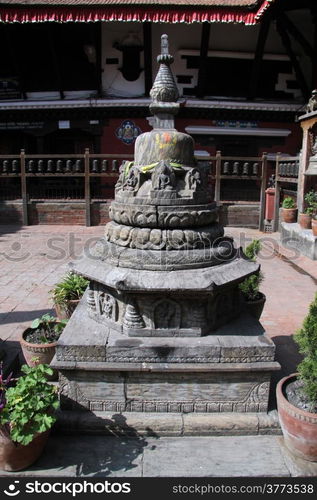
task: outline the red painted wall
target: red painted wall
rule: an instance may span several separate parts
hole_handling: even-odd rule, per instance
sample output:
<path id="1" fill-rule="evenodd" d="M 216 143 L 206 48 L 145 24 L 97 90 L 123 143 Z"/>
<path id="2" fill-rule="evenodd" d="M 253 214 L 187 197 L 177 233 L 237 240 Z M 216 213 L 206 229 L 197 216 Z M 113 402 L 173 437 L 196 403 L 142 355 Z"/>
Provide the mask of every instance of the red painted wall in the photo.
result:
<path id="1" fill-rule="evenodd" d="M 130 145 L 125 144 L 125 143 L 115 135 L 117 130 L 125 120 L 131 120 L 134 124 L 140 128 L 141 133 L 152 130 L 152 128 L 149 124 L 147 120 L 143 118 L 138 118 L 132 119 L 128 116 L 124 119 L 109 119 L 109 124 L 104 127 L 102 136 L 101 137 L 101 153 L 110 154 L 129 154 L 134 155 L 134 147 L 135 141 Z"/>

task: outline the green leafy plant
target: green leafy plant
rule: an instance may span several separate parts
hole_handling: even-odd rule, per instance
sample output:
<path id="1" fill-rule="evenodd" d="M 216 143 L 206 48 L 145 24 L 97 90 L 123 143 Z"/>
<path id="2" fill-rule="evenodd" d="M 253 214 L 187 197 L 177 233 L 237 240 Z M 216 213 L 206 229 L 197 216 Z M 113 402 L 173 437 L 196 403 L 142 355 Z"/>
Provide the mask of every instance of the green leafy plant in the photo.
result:
<path id="1" fill-rule="evenodd" d="M 301 329 L 299 329 L 294 338 L 299 347 L 299 351 L 305 356 L 298 366 L 299 377 L 303 384 L 303 391 L 310 401 L 312 409 L 316 411 L 317 403 L 317 292 L 313 301 L 310 305 L 308 314 L 304 320 Z"/>
<path id="2" fill-rule="evenodd" d="M 53 370 L 47 365 L 41 364 L 31 367 L 24 365 L 20 368 L 25 375 L 18 378 L 14 387 L 8 387 L 9 383 L 1 379 L 0 392 L 3 403 L 0 413 L 0 424 L 2 431 L 8 435 L 14 442 L 26 445 L 30 443 L 34 438 L 36 434 L 44 432 L 50 429 L 56 420 L 54 412 L 59 406 L 58 402 L 57 387 L 48 382 L 47 377 L 53 374 Z"/>
<path id="3" fill-rule="evenodd" d="M 313 190 L 311 190 L 304 196 L 305 206 L 306 204 L 305 209 L 303 213 L 313 216 L 315 219 L 315 217 L 317 213 L 317 192 Z"/>
<path id="4" fill-rule="evenodd" d="M 292 209 L 297 207 L 296 206 L 294 199 L 291 197 L 285 197 L 282 203 L 282 208 L 288 209 Z"/>
<path id="5" fill-rule="evenodd" d="M 246 301 L 253 301 L 257 300 L 260 296 L 260 292 L 259 287 L 264 278 L 263 273 L 259 272 L 258 274 L 254 274 L 248 277 L 242 282 L 239 284 L 239 288 L 242 294 Z M 261 249 L 261 243 L 259 239 L 255 239 L 245 248 L 244 252 L 247 257 L 251 260 L 255 261 L 257 256 Z"/>
<path id="6" fill-rule="evenodd" d="M 255 274 L 250 276 L 243 281 L 239 286 L 240 290 L 247 301 L 253 301 L 257 300 L 260 296 L 260 291 L 259 289 L 260 285 L 264 278 L 262 273 L 260 273 L 255 275 Z"/>
<path id="7" fill-rule="evenodd" d="M 66 309 L 67 309 L 69 300 L 77 300 L 81 298 L 85 291 L 89 283 L 89 281 L 82 276 L 71 272 L 69 272 L 60 282 L 56 284 L 54 288 L 48 292 L 51 294 L 54 304 L 58 305 Z"/>
<path id="8" fill-rule="evenodd" d="M 255 261 L 257 256 L 261 249 L 261 244 L 260 240 L 256 239 L 255 239 L 245 248 L 244 252 L 247 257 L 251 260 Z"/>
<path id="9" fill-rule="evenodd" d="M 34 319 L 28 331 L 26 338 L 27 341 L 32 343 L 47 343 L 56 342 L 65 327 L 67 323 L 67 320 L 62 320 L 58 321 L 57 318 L 48 314 L 45 314 L 39 318 Z"/>

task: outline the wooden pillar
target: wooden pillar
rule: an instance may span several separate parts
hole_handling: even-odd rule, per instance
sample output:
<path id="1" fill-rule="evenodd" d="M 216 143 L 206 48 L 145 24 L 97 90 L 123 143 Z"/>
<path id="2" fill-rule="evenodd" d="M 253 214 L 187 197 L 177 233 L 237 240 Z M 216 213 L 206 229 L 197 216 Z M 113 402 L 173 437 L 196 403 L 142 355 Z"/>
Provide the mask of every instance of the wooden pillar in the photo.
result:
<path id="1" fill-rule="evenodd" d="M 279 160 L 281 152 L 276 155 L 275 181 L 275 194 L 274 215 L 274 221 L 273 230 L 275 233 L 278 229 L 279 221 L 279 215 L 280 195 L 280 183 L 278 182 L 279 168 Z"/>
<path id="2" fill-rule="evenodd" d="M 98 97 L 102 95 L 102 64 L 101 45 L 102 41 L 101 40 L 101 22 L 95 23 L 90 23 L 90 32 L 91 42 L 96 52 L 96 60 L 94 65 L 95 81 L 96 88 Z"/>
<path id="3" fill-rule="evenodd" d="M 19 54 L 18 54 L 13 41 L 14 35 L 14 31 L 12 35 L 12 30 L 19 30 L 20 26 L 14 26 L 10 25 L 8 26 L 4 26 L 6 38 L 6 47 L 4 47 L 4 51 L 6 48 L 9 52 L 13 67 L 18 77 L 19 83 L 19 89 L 22 95 L 23 99 L 27 99 L 27 96 L 25 88 L 25 80 L 24 75 L 21 69 L 20 58 Z"/>
<path id="4" fill-rule="evenodd" d="M 298 181 L 297 192 L 297 201 L 298 213 L 303 212 L 306 179 L 305 174 L 309 160 L 311 152 L 310 137 L 310 130 L 313 125 L 317 119 L 313 119 L 306 122 L 300 123 L 303 130 L 302 148 L 301 151 L 299 163 Z"/>
<path id="5" fill-rule="evenodd" d="M 90 158 L 89 149 L 87 148 L 85 149 L 84 158 L 84 169 L 85 191 L 85 214 L 86 226 L 89 227 L 91 226 L 91 209 L 90 188 L 90 161 L 89 163 Z"/>
<path id="6" fill-rule="evenodd" d="M 62 78 L 62 74 L 60 70 L 59 58 L 56 52 L 56 48 L 54 40 L 54 34 L 52 31 L 52 27 L 50 23 L 48 23 L 47 29 L 47 33 L 48 41 L 52 58 L 52 68 L 53 78 L 55 75 L 55 78 L 54 78 L 60 94 L 60 98 L 64 100 L 63 82 Z"/>
<path id="7" fill-rule="evenodd" d="M 198 74 L 197 90 L 196 95 L 199 99 L 205 96 L 206 90 L 206 84 L 207 64 L 209 43 L 210 31 L 210 23 L 204 22 L 202 25 L 201 39 L 200 54 L 200 60 Z"/>
<path id="8" fill-rule="evenodd" d="M 262 155 L 262 159 L 261 164 L 262 162 L 261 177 L 260 202 L 259 221 L 259 230 L 262 231 L 264 230 L 264 222 L 265 208 L 266 192 L 265 194 L 266 188 L 267 166 L 267 153 L 263 153 Z"/>
<path id="9" fill-rule="evenodd" d="M 261 24 L 256 47 L 252 69 L 250 80 L 249 89 L 249 98 L 253 99 L 257 96 L 257 91 L 260 74 L 261 65 L 263 58 L 264 50 L 269 30 L 270 24 L 270 19 L 266 17 Z"/>
<path id="10" fill-rule="evenodd" d="M 215 201 L 217 204 L 220 202 L 220 198 L 221 178 L 221 151 L 217 151 L 216 154 L 216 169 L 215 188 Z"/>
<path id="11" fill-rule="evenodd" d="M 152 29 L 152 24 L 149 22 L 143 22 L 143 35 L 144 57 L 144 67 L 145 89 L 145 95 L 148 96 L 152 87 Z"/>
<path id="12" fill-rule="evenodd" d="M 21 186 L 22 208 L 22 217 L 23 225 L 29 225 L 28 216 L 28 207 L 27 190 L 26 181 L 25 160 L 25 151 L 22 149 L 20 153 L 20 157 L 21 179 Z"/>

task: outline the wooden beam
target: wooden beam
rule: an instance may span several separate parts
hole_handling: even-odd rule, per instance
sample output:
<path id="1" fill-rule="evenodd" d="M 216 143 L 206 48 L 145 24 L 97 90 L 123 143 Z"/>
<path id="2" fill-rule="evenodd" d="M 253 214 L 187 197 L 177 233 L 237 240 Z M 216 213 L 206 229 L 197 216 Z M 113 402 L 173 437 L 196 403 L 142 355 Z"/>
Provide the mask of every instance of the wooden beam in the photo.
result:
<path id="1" fill-rule="evenodd" d="M 267 38 L 269 30 L 270 24 L 270 18 L 266 17 L 261 24 L 257 42 L 253 64 L 250 80 L 249 91 L 249 98 L 253 99 L 256 97 L 258 84 L 260 75 L 260 70 L 264 52 L 265 45 Z"/>
<path id="2" fill-rule="evenodd" d="M 143 35 L 144 57 L 144 67 L 145 89 L 145 95 L 148 96 L 152 87 L 152 24 L 149 22 L 143 22 Z"/>
<path id="3" fill-rule="evenodd" d="M 281 38 L 283 44 L 288 55 L 290 59 L 295 72 L 296 79 L 300 87 L 305 101 L 307 101 L 310 95 L 307 84 L 305 78 L 298 61 L 296 55 L 293 50 L 289 36 L 283 24 L 282 19 L 278 19 L 277 24 L 277 30 Z"/>
<path id="4" fill-rule="evenodd" d="M 210 23 L 205 22 L 202 24 L 201 39 L 200 54 L 200 58 L 198 74 L 198 79 L 196 97 L 200 98 L 204 97 L 206 90 L 206 86 L 205 84 L 206 80 L 207 64 L 209 43 L 210 31 Z"/>
<path id="5" fill-rule="evenodd" d="M 280 19 L 282 19 L 284 25 L 287 30 L 293 37 L 302 47 L 306 55 L 313 59 L 316 57 L 316 52 L 304 36 L 297 28 L 293 23 L 288 17 L 285 13 L 281 14 Z"/>

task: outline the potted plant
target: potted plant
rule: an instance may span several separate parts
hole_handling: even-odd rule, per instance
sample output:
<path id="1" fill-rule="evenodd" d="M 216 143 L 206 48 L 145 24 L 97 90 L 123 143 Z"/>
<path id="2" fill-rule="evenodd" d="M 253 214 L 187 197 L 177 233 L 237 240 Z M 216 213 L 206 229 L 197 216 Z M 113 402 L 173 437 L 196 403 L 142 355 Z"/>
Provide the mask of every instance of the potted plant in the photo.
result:
<path id="1" fill-rule="evenodd" d="M 299 214 L 299 223 L 302 229 L 311 229 L 312 227 L 312 217 L 315 212 L 316 212 L 317 204 L 317 192 L 316 192 L 312 190 L 306 194 L 304 198 L 305 204 L 305 209 L 303 213 Z"/>
<path id="2" fill-rule="evenodd" d="M 312 231 L 314 236 L 317 237 L 317 211 L 316 213 L 312 215 Z"/>
<path id="3" fill-rule="evenodd" d="M 259 290 L 260 285 L 264 278 L 263 273 L 259 272 L 258 274 L 253 274 L 244 280 L 239 284 L 239 288 L 244 301 L 248 311 L 252 316 L 259 320 L 263 310 L 266 299 L 265 295 Z M 251 260 L 256 260 L 257 255 L 261 249 L 261 244 L 259 240 L 253 240 L 246 248 L 244 252 L 247 257 Z"/>
<path id="4" fill-rule="evenodd" d="M 314 236 L 317 236 L 317 192 L 315 192 L 313 191 L 311 195 L 311 201 L 310 205 L 312 209 L 312 218 L 311 222 L 312 226 L 312 231 Z"/>
<path id="5" fill-rule="evenodd" d="M 36 461 L 41 454 L 48 438 L 50 430 L 56 420 L 54 412 L 58 407 L 57 387 L 49 383 L 47 377 L 52 374 L 52 370 L 48 365 L 38 364 L 32 367 L 23 364 L 21 370 L 24 374 L 16 380 L 8 378 L 4 380 L 0 373 L 0 469 L 7 471 L 18 471 L 26 468 Z"/>
<path id="6" fill-rule="evenodd" d="M 65 327 L 68 320 L 59 320 L 55 317 L 45 313 L 42 317 L 34 319 L 30 327 L 23 332 L 20 339 L 20 343 L 26 363 L 30 366 L 34 366 L 38 362 L 44 364 L 49 364 L 54 357 L 56 345 L 60 335 Z M 34 362 L 34 355 L 38 359 Z"/>
<path id="7" fill-rule="evenodd" d="M 89 281 L 82 276 L 69 271 L 61 281 L 57 283 L 53 289 L 49 293 L 51 294 L 54 304 L 57 316 L 60 319 L 68 319 L 71 315 L 77 306 L 89 283 Z"/>
<path id="8" fill-rule="evenodd" d="M 297 210 L 295 202 L 293 198 L 291 197 L 285 197 L 282 203 L 282 212 L 283 222 L 290 223 L 295 223 L 296 221 Z"/>
<path id="9" fill-rule="evenodd" d="M 284 437 L 285 444 L 293 454 L 303 459 L 316 462 L 317 460 L 317 292 L 315 297 L 309 308 L 309 312 L 304 321 L 302 327 L 297 333 L 294 338 L 299 347 L 299 351 L 305 356 L 298 366 L 298 373 L 293 374 L 286 377 L 279 381 L 276 391 L 279 418 Z"/>

